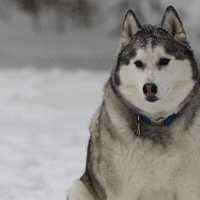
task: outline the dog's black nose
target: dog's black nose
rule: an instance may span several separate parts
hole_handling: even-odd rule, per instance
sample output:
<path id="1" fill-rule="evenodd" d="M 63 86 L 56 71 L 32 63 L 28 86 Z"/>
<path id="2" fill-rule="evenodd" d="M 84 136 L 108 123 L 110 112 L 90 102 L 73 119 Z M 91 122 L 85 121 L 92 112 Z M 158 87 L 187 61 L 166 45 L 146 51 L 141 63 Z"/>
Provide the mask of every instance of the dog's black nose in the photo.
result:
<path id="1" fill-rule="evenodd" d="M 144 94 L 148 97 L 151 97 L 156 95 L 158 90 L 157 86 L 153 83 L 147 83 L 143 86 L 143 90 Z"/>

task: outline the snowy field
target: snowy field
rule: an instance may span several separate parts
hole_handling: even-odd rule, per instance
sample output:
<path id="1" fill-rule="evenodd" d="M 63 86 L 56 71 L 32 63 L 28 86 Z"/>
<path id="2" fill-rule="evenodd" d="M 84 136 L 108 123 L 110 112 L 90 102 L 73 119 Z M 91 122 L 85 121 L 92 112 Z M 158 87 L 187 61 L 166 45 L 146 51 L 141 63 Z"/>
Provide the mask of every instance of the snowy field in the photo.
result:
<path id="1" fill-rule="evenodd" d="M 83 173 L 85 165 L 86 155 L 86 148 L 89 136 L 88 129 L 89 121 L 101 101 L 102 91 L 103 86 L 108 74 L 104 72 L 97 72 L 75 71 L 71 72 L 67 70 L 58 69 L 38 70 L 28 66 L 26 69 L 1 69 L 0 72 L 0 168 L 0 200 L 57 200 L 65 199 L 66 192 L 71 183 Z"/>

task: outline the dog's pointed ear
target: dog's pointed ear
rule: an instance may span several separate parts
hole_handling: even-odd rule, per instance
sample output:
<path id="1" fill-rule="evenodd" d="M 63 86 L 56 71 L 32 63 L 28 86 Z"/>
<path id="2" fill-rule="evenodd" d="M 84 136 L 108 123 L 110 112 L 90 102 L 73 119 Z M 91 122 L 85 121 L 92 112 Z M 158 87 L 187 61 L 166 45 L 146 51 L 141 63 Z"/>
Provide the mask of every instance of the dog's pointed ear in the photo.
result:
<path id="1" fill-rule="evenodd" d="M 124 18 L 122 26 L 121 34 L 121 38 L 120 43 L 121 47 L 123 47 L 127 45 L 133 37 L 137 31 L 141 28 L 141 26 L 135 14 L 132 10 L 128 10 Z"/>
<path id="2" fill-rule="evenodd" d="M 177 40 L 184 41 L 186 40 L 186 33 L 183 26 L 182 21 L 181 21 L 179 16 L 176 10 L 173 6 L 168 6 L 165 12 L 161 22 L 161 27 L 167 31 L 177 39 Z"/>

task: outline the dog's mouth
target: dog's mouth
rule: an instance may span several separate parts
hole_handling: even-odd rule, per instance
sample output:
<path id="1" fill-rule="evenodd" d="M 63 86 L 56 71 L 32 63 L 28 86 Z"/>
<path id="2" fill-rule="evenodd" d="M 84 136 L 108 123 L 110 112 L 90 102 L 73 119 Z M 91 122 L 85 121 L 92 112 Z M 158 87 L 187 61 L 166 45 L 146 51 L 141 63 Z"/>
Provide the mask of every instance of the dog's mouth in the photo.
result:
<path id="1" fill-rule="evenodd" d="M 155 96 L 147 96 L 146 99 L 147 101 L 153 103 L 159 100 L 159 98 Z"/>

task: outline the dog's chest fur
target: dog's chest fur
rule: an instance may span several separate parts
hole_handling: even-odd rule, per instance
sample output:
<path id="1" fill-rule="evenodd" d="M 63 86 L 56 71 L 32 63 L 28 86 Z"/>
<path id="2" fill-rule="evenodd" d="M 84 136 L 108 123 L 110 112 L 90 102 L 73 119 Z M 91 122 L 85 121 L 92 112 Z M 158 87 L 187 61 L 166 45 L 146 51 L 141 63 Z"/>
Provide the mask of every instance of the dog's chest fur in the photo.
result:
<path id="1" fill-rule="evenodd" d="M 124 145 L 116 142 L 112 145 L 107 152 L 107 155 L 111 158 L 111 162 L 113 167 L 113 171 L 107 171 L 106 174 L 109 182 L 106 188 L 108 196 L 110 195 L 109 199 L 118 199 L 129 200 L 139 198 L 146 199 L 145 196 L 152 195 L 151 199 L 161 198 L 165 200 L 164 196 L 173 200 L 178 191 L 184 190 L 184 187 L 190 187 L 195 190 L 200 186 L 200 177 L 198 175 L 200 164 L 199 152 L 191 138 L 185 138 L 183 141 L 165 149 L 164 147 L 152 145 L 152 143 L 148 141 L 143 141 L 139 139 L 135 139 L 135 141 L 129 144 Z"/>
<path id="2" fill-rule="evenodd" d="M 196 115 L 194 122 L 190 129 L 184 130 L 184 120 L 177 123 L 171 130 L 173 135 L 177 137 L 172 143 L 165 146 L 154 143 L 150 140 L 134 136 L 128 133 L 126 121 L 122 115 L 117 114 L 118 111 L 110 105 L 108 111 L 109 113 L 116 131 L 116 136 L 120 132 L 120 139 L 116 137 L 114 140 L 105 133 L 103 136 L 103 141 L 101 149 L 102 160 L 99 171 L 100 173 L 102 183 L 106 191 L 107 196 L 109 200 L 133 200 L 138 199 L 145 200 L 152 199 L 156 200 L 193 199 L 195 200 L 200 199 L 200 149 L 199 145 L 200 139 L 199 133 L 200 121 L 200 114 Z"/>

